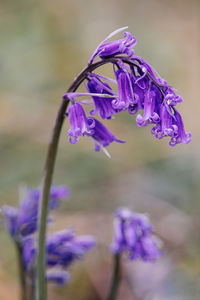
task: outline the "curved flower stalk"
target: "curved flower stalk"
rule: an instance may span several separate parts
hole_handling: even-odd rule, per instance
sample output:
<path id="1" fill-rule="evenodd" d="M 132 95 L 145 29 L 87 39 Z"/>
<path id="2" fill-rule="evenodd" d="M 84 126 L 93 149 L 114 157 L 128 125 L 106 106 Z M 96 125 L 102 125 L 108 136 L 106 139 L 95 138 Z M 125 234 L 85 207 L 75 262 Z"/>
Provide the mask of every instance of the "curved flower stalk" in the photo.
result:
<path id="1" fill-rule="evenodd" d="M 183 100 L 175 89 L 159 76 L 157 72 L 142 58 L 135 55 L 133 47 L 136 45 L 136 39 L 128 32 L 124 32 L 124 38 L 114 41 L 109 41 L 114 35 L 122 31 L 127 28 L 120 28 L 108 36 L 96 49 L 89 60 L 88 64 L 74 80 L 68 90 L 64 95 L 56 117 L 46 159 L 42 187 L 39 228 L 37 266 L 37 287 L 36 300 L 46 300 L 45 261 L 45 242 L 46 222 L 48 209 L 49 197 L 57 150 L 61 129 L 65 118 L 68 114 L 71 128 L 68 133 L 70 142 L 75 144 L 81 136 L 86 136 L 92 138 L 95 142 L 95 151 L 102 149 L 107 153 L 106 147 L 110 145 L 113 141 L 121 142 L 98 120 L 87 116 L 83 107 L 84 103 L 79 102 L 73 99 L 84 95 L 72 95 L 84 81 L 89 81 L 93 78 L 99 78 L 97 85 L 94 85 L 95 91 L 91 93 L 91 88 L 86 83 L 87 91 L 86 95 L 91 95 L 94 104 L 94 108 L 90 113 L 92 116 L 98 114 L 102 120 L 107 119 L 112 120 L 112 114 L 116 115 L 122 111 L 126 111 L 132 115 L 137 114 L 136 119 L 138 127 L 153 125 L 152 134 L 157 138 L 162 138 L 169 135 L 171 147 L 181 143 L 188 144 L 191 140 L 191 134 L 185 132 L 182 119 L 176 108 L 177 104 Z M 113 66 L 118 88 L 118 94 L 108 87 L 109 79 L 93 71 L 108 63 Z M 96 98 L 98 94 L 99 99 L 98 104 Z M 67 108 L 70 103 L 69 110 L 67 113 Z M 106 106 L 106 97 L 108 103 Z M 99 60 L 95 61 L 98 56 Z"/>

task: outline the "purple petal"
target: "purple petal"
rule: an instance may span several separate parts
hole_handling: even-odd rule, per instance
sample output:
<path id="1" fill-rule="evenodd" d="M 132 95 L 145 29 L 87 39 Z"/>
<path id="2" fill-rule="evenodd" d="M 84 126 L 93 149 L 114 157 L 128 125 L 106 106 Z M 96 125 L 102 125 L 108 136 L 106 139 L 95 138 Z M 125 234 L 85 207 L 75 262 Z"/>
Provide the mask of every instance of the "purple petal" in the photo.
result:
<path id="1" fill-rule="evenodd" d="M 90 134 L 87 133 L 86 135 L 90 136 L 95 142 L 98 146 L 98 144 L 104 147 L 108 146 L 111 143 L 115 141 L 119 143 L 125 143 L 125 142 L 116 138 L 103 124 L 96 119 L 92 118 L 88 118 L 88 123 L 94 124 L 94 126 Z"/>
<path id="2" fill-rule="evenodd" d="M 79 103 L 74 103 L 69 106 L 68 113 L 69 122 L 71 127 L 68 132 L 69 138 L 69 142 L 72 144 L 76 143 L 78 140 L 79 136 L 90 132 L 90 127 L 87 120 L 86 116 L 81 104 Z"/>

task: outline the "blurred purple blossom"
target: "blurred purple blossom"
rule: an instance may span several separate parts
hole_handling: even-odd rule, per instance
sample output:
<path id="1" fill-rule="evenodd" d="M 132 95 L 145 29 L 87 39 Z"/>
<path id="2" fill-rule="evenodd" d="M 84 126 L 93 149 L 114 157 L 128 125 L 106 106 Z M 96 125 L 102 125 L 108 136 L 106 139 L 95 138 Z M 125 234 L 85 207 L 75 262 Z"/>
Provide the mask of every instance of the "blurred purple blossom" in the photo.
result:
<path id="1" fill-rule="evenodd" d="M 114 235 L 113 242 L 111 246 L 111 249 L 114 254 L 122 253 L 126 252 L 131 260 L 139 259 L 143 261 L 154 261 L 161 256 L 161 252 L 159 249 L 159 240 L 153 235 L 153 231 L 147 215 L 143 214 L 135 213 L 126 208 L 122 208 L 117 211 L 115 216 L 114 225 Z"/>
<path id="2" fill-rule="evenodd" d="M 40 193 L 40 189 L 25 188 L 25 197 L 20 199 L 19 203 L 19 207 L 17 208 L 11 206 L 5 205 L 2 208 L 2 213 L 5 218 L 5 222 L 7 229 L 10 234 L 14 239 L 19 240 L 22 236 L 26 236 L 34 233 L 37 229 L 37 225 L 39 205 Z M 69 197 L 69 189 L 64 186 L 57 186 L 53 185 L 50 191 L 50 195 L 49 210 L 53 210 L 58 208 L 61 200 Z"/>
<path id="3" fill-rule="evenodd" d="M 46 247 L 47 259 L 46 257 L 47 275 L 47 279 L 56 283 L 64 283 L 64 278 L 67 276 L 61 277 L 67 273 L 63 273 L 64 270 L 77 260 L 82 259 L 86 254 L 86 253 L 94 247 L 96 243 L 94 236 L 75 236 L 73 229 L 67 229 L 50 234 L 47 236 Z M 22 243 L 22 256 L 23 260 L 24 268 L 27 272 L 30 275 L 34 273 L 34 268 L 36 256 L 36 245 L 34 236 L 31 236 L 24 239 Z M 69 277 L 65 278 L 69 280 Z"/>

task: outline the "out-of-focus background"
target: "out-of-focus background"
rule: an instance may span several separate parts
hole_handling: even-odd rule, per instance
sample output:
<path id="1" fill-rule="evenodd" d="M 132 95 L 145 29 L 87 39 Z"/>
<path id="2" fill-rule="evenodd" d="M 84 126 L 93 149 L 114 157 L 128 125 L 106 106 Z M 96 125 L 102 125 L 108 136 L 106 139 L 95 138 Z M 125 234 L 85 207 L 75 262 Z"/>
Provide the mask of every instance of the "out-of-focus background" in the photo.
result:
<path id="1" fill-rule="evenodd" d="M 77 145 L 70 145 L 67 138 L 68 122 L 65 122 L 60 142 L 54 180 L 57 185 L 67 185 L 71 190 L 71 200 L 62 204 L 62 209 L 57 212 L 55 228 L 64 228 L 72 225 L 79 234 L 97 234 L 99 245 L 97 250 L 88 254 L 86 260 L 76 263 L 70 270 L 73 279 L 66 288 L 49 287 L 49 299 L 64 299 L 79 300 L 105 299 L 111 275 L 111 256 L 107 248 L 112 239 L 112 221 L 115 210 L 121 205 L 140 212 L 148 212 L 156 231 L 163 241 L 163 256 L 157 264 L 131 263 L 124 260 L 123 280 L 118 299 L 191 300 L 200 298 L 200 203 L 200 185 L 199 181 L 200 169 L 199 157 L 200 123 L 199 113 L 200 43 L 199 17 L 200 7 L 198 0 L 155 0 L 141 1 L 137 0 L 111 1 L 34 0 L 0 1 L 0 66 L 1 72 L 0 91 L 0 205 L 7 204 L 17 205 L 19 185 L 25 185 L 36 187 L 40 185 L 47 146 L 56 112 L 62 96 L 75 76 L 86 64 L 92 52 L 100 41 L 113 30 L 128 25 L 129 31 L 137 37 L 136 54 L 144 58 L 172 85 L 178 89 L 185 101 L 178 107 L 183 117 L 186 130 L 192 132 L 192 142 L 187 145 L 181 144 L 172 149 L 168 144 L 168 139 L 157 140 L 150 134 L 150 128 L 136 128 L 135 117 L 123 112 L 113 120 L 106 123 L 116 136 L 128 142 L 124 144 L 113 144 L 108 148 L 113 158 L 109 159 L 102 153 L 95 153 L 91 142 L 86 138 L 82 138 Z M 8 300 L 19 294 L 16 258 L 12 243 L 5 231 L 0 229 L 0 300 Z M 107 67 L 106 74 L 112 73 Z"/>

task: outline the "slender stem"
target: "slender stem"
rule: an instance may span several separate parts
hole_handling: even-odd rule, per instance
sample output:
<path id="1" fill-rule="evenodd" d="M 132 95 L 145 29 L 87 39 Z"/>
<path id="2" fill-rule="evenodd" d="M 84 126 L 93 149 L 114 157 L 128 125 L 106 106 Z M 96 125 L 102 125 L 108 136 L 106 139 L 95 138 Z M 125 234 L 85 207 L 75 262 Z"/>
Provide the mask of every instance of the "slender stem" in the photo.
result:
<path id="1" fill-rule="evenodd" d="M 107 299 L 108 300 L 115 300 L 116 298 L 119 285 L 120 279 L 120 254 L 115 254 L 114 256 L 113 275 L 110 290 L 109 295 Z"/>
<path id="2" fill-rule="evenodd" d="M 35 281 L 34 277 L 35 277 L 33 273 L 32 275 L 28 276 L 27 281 L 27 293 L 28 297 L 27 295 L 27 300 L 34 300 L 34 295 L 35 297 L 34 293 L 34 289 Z"/>
<path id="3" fill-rule="evenodd" d="M 39 221 L 38 246 L 38 250 L 36 266 L 36 300 L 46 300 L 47 293 L 46 289 L 45 268 L 46 261 L 45 254 L 46 224 L 47 217 L 48 213 L 49 199 L 49 194 L 52 181 L 53 174 L 54 168 L 58 145 L 60 134 L 64 120 L 65 113 L 70 100 L 63 99 L 58 110 L 51 137 L 46 158 L 43 178 L 42 183 L 40 204 L 39 215 Z M 87 77 L 89 73 L 93 71 L 97 68 L 108 63 L 117 63 L 120 59 L 125 63 L 141 68 L 140 64 L 132 59 L 123 56 L 121 57 L 115 57 L 103 59 L 94 63 L 90 64 L 81 71 L 81 72 L 74 80 L 67 92 L 75 92 L 79 86 Z"/>
<path id="4" fill-rule="evenodd" d="M 20 244 L 16 242 L 15 245 L 16 245 L 16 249 L 18 258 L 18 263 L 19 277 L 21 289 L 21 300 L 27 300 L 26 293 L 26 275 L 25 275 L 23 263 L 22 258 L 22 251 L 21 246 Z"/>

